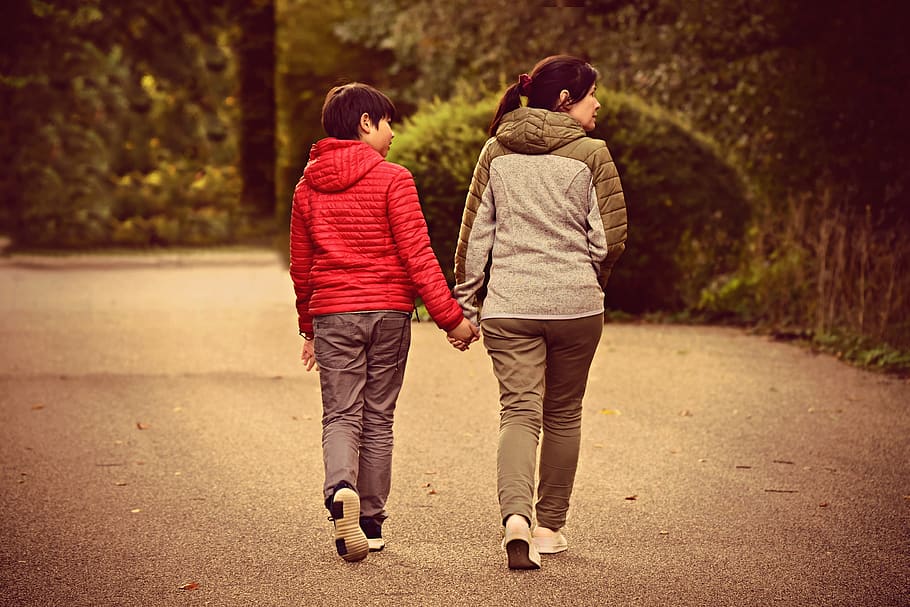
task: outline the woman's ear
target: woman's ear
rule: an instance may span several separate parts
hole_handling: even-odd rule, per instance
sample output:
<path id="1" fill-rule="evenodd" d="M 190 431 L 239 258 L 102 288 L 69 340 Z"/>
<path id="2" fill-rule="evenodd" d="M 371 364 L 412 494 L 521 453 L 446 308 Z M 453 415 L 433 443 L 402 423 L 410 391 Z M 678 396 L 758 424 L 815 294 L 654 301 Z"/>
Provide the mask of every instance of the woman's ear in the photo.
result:
<path id="1" fill-rule="evenodd" d="M 368 113 L 363 113 L 360 118 L 359 125 L 360 130 L 362 134 L 367 134 L 371 132 L 374 127 Z"/>
<path id="2" fill-rule="evenodd" d="M 560 91 L 558 101 L 557 107 L 557 111 L 568 109 L 568 105 L 567 103 L 570 97 L 569 91 L 565 89 Z"/>

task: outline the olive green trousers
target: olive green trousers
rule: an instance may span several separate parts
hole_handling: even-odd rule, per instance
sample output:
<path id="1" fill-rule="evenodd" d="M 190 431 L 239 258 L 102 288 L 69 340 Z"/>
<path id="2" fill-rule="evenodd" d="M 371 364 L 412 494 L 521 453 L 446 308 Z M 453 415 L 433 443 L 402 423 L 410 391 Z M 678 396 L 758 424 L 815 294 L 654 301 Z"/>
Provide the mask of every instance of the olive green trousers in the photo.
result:
<path id="1" fill-rule="evenodd" d="M 585 393 L 589 370 L 603 330 L 603 313 L 592 316 L 566 320 L 537 320 L 497 318 L 482 321 L 483 341 L 492 362 L 500 390 L 500 427 L 497 460 L 498 494 L 503 522 L 510 514 L 520 514 L 533 523 L 535 512 L 538 525 L 558 530 L 565 525 L 579 457 L 583 397 Z M 540 442 L 540 459 L 536 506 L 533 507 L 538 442 Z"/>

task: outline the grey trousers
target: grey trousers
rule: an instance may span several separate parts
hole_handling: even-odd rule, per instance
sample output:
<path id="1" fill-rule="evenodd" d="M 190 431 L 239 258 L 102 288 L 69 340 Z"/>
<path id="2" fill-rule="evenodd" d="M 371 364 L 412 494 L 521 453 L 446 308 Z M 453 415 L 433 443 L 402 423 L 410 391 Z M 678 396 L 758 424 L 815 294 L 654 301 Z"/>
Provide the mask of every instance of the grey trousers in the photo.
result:
<path id="1" fill-rule="evenodd" d="M 386 518 L 385 505 L 390 491 L 393 438 L 393 415 L 403 380 L 411 333 L 410 315 L 399 312 L 359 313 L 322 315 L 314 318 L 315 355 L 319 370 L 323 405 L 322 442 L 325 471 L 324 498 L 330 498 L 339 482 L 345 481 L 357 489 L 361 500 L 361 517 L 374 517 L 380 522 Z"/>
<path id="2" fill-rule="evenodd" d="M 590 367 L 603 330 L 603 314 L 579 319 L 558 320 L 492 319 L 482 321 L 484 345 L 491 358 L 500 389 L 500 429 L 497 459 L 498 491 L 502 520 L 514 513 L 533 521 L 532 510 L 536 512 L 537 525 L 559 530 L 565 524 L 579 457 L 583 398 Z M 532 509 L 538 444 L 540 439 L 540 464 L 536 506 Z"/>

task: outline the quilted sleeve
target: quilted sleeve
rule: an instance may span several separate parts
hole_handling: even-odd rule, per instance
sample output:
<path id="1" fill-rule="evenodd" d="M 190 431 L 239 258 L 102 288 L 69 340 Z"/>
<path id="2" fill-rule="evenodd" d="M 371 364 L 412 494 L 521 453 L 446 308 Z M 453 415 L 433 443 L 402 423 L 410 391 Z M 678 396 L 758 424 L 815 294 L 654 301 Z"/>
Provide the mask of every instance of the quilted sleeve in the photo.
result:
<path id="1" fill-rule="evenodd" d="M 455 255 L 455 278 L 456 284 L 464 283 L 466 273 L 465 269 L 467 248 L 477 211 L 481 203 L 481 198 L 489 180 L 490 150 L 495 138 L 488 139 L 481 152 L 469 186 L 462 218 Z"/>
<path id="2" fill-rule="evenodd" d="M 607 147 L 604 145 L 597 147 L 588 163 L 592 170 L 595 193 L 606 239 L 607 251 L 606 257 L 601 265 L 601 270 L 599 279 L 602 287 L 606 286 L 613 267 L 625 249 L 628 228 L 626 204 L 618 171 Z"/>
<path id="3" fill-rule="evenodd" d="M 308 188 L 302 179 L 295 189 L 290 226 L 290 273 L 293 283 L 296 296 L 296 306 L 298 314 L 298 325 L 300 331 L 313 334 L 312 316 L 309 312 L 309 304 L 312 293 L 311 275 L 313 262 L 313 250 L 311 238 L 307 228 L 303 208 L 307 199 Z"/>
<path id="4" fill-rule="evenodd" d="M 436 257 L 431 247 L 427 225 L 421 210 L 414 180 L 410 173 L 404 167 L 392 181 L 389 189 L 388 210 L 389 222 L 398 253 L 410 278 L 429 313 L 439 327 L 447 332 L 459 325 L 463 318 L 462 310 L 452 296 Z"/>

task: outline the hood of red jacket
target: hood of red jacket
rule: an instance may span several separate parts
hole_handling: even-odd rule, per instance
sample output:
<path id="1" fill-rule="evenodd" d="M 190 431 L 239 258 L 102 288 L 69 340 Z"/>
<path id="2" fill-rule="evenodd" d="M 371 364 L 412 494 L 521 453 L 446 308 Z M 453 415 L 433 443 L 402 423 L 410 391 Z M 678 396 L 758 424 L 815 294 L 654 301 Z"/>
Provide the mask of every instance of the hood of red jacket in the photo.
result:
<path id="1" fill-rule="evenodd" d="M 341 140 L 333 138 L 325 138 L 312 145 L 308 162 L 304 171 L 304 177 L 308 185 L 314 189 L 323 192 L 337 192 L 347 189 L 358 181 L 378 164 L 385 159 L 367 143 L 357 140 Z"/>

